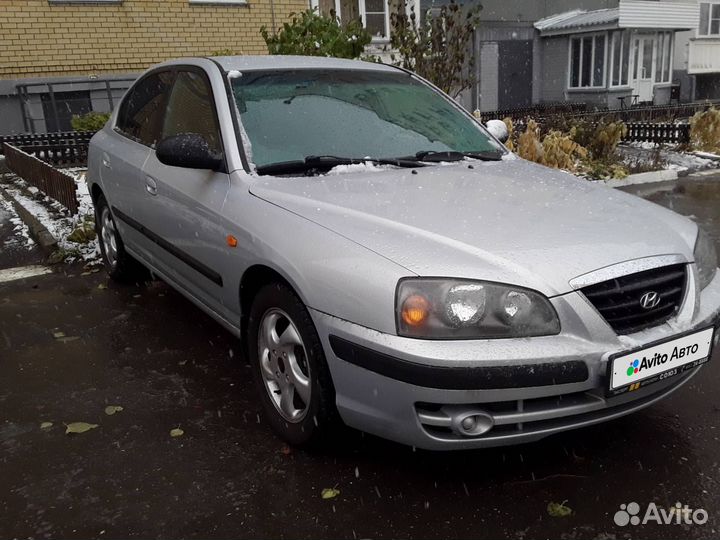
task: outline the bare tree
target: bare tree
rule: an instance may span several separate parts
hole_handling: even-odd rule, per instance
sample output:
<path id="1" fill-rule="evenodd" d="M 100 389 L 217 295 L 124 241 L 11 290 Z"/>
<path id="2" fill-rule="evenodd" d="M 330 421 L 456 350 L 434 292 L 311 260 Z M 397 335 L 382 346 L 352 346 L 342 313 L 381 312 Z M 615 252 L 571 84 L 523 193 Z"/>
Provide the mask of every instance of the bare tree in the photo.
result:
<path id="1" fill-rule="evenodd" d="M 480 21 L 479 16 L 482 6 L 478 3 L 466 8 L 452 0 L 434 13 L 430 9 L 419 22 L 413 7 L 408 8 L 408 0 L 401 0 L 391 14 L 391 47 L 398 53 L 391 55 L 394 64 L 413 71 L 425 78 L 453 97 L 457 97 L 463 90 L 471 87 L 474 82 L 473 71 L 474 59 L 470 49 L 474 33 Z"/>

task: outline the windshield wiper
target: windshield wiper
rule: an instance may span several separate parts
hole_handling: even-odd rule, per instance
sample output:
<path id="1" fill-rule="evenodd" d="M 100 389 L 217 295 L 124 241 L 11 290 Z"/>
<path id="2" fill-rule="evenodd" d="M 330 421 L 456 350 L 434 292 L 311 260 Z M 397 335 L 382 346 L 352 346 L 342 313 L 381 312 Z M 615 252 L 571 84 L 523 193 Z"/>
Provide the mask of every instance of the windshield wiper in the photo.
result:
<path id="1" fill-rule="evenodd" d="M 498 161 L 502 159 L 502 152 L 498 151 L 468 151 L 464 152 L 456 151 L 438 151 L 426 150 L 415 153 L 414 158 L 420 161 L 436 163 L 441 162 L 446 162 L 461 161 L 466 158 L 470 158 L 489 161 Z"/>
<path id="2" fill-rule="evenodd" d="M 257 173 L 261 175 L 275 175 L 305 173 L 315 173 L 323 171 L 327 171 L 339 165 L 348 165 L 369 163 L 379 165 L 389 165 L 408 168 L 426 166 L 414 157 L 402 158 L 357 158 L 343 157 L 328 155 L 320 156 L 307 156 L 302 160 L 297 160 L 273 163 L 257 167 Z"/>

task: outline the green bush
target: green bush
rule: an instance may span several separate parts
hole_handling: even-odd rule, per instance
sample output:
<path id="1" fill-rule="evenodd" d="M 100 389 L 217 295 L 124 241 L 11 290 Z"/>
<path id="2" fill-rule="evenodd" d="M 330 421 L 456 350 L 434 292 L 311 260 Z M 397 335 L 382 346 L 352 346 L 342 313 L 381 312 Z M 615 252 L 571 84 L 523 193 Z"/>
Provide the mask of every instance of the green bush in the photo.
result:
<path id="1" fill-rule="evenodd" d="M 357 59 L 363 54 L 365 46 L 371 42 L 371 34 L 365 30 L 359 20 L 353 20 L 341 26 L 337 17 L 320 15 L 313 10 L 306 10 L 298 15 L 292 13 L 292 22 L 284 23 L 282 28 L 274 35 L 270 34 L 266 26 L 261 27 L 261 34 L 266 43 L 269 53 L 275 55 L 304 55 Z"/>
<path id="2" fill-rule="evenodd" d="M 105 113 L 91 112 L 83 115 L 73 115 L 71 122 L 72 128 L 76 131 L 97 131 L 103 128 L 106 123 L 109 119 L 111 113 Z"/>

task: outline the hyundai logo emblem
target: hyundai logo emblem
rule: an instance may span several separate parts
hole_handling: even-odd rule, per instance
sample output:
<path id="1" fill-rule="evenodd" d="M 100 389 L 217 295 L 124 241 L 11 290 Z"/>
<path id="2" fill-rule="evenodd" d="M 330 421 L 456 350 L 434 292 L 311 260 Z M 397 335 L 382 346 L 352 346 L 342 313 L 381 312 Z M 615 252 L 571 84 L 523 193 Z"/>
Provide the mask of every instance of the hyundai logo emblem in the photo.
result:
<path id="1" fill-rule="evenodd" d="M 649 291 L 642 295 L 640 299 L 640 305 L 645 309 L 651 309 L 655 307 L 659 304 L 661 299 L 659 294 L 654 291 Z"/>

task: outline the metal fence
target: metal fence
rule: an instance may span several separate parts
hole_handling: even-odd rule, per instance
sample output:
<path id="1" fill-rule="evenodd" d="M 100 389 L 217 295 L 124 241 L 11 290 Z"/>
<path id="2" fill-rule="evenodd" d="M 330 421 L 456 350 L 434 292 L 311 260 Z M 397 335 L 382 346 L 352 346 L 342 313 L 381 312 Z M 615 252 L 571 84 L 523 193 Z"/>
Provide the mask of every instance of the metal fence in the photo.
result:
<path id="1" fill-rule="evenodd" d="M 76 191 L 76 183 L 73 177 L 55 168 L 50 165 L 10 144 L 3 143 L 2 147 L 7 167 L 20 177 L 69 209 L 72 214 L 77 214 L 79 207 Z"/>
<path id="2" fill-rule="evenodd" d="M 627 131 L 626 135 L 622 140 L 630 142 L 649 142 L 659 144 L 685 144 L 690 142 L 690 124 L 654 123 L 638 122 L 636 123 L 626 123 Z"/>
<path id="3" fill-rule="evenodd" d="M 481 112 L 481 120 L 485 122 L 492 119 L 499 119 L 510 118 L 514 121 L 530 117 L 539 118 L 554 114 L 566 114 L 573 115 L 583 113 L 587 111 L 587 103 L 563 102 L 549 102 L 551 103 L 539 104 L 530 106 L 504 109 L 486 112 Z"/>
<path id="4" fill-rule="evenodd" d="M 530 117 L 541 123 L 546 118 L 561 116 L 568 119 L 598 120 L 632 122 L 646 122 L 671 121 L 677 119 L 688 118 L 711 107 L 720 105 L 720 100 L 705 100 L 707 101 L 668 105 L 659 105 L 635 107 L 623 109 L 605 109 L 588 111 L 585 103 L 569 104 L 555 103 L 530 107 L 524 107 L 481 113 L 482 122 L 492 119 L 498 119 L 511 118 L 514 123 L 523 123 Z"/>
<path id="5" fill-rule="evenodd" d="M 25 134 L 5 136 L 0 136 L 0 155 L 4 143 L 14 146 L 25 152 L 53 165 L 74 166 L 85 166 L 87 162 L 87 155 L 89 142 L 95 132 L 74 132 L 69 132 L 34 134 Z"/>
<path id="6" fill-rule="evenodd" d="M 71 129 L 72 116 L 83 115 L 92 111 L 103 113 L 111 111 L 124 93 L 136 79 L 109 77 L 107 78 L 84 78 L 72 79 L 56 82 L 30 82 L 17 85 L 17 92 L 20 99 L 23 122 L 25 131 L 34 133 L 38 130 L 49 132 L 58 132 Z"/>

